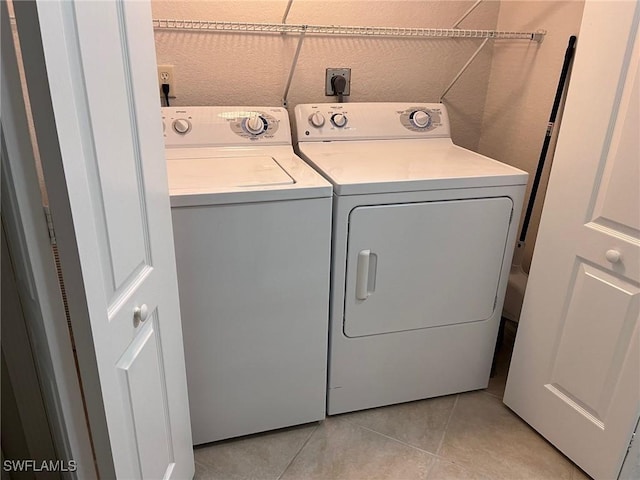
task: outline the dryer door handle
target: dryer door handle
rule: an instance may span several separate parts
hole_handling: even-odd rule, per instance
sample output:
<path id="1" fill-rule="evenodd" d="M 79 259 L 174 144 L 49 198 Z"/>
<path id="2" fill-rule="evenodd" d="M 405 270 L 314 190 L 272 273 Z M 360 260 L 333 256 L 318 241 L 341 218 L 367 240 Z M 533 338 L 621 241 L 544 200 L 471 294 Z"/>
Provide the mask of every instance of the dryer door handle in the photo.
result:
<path id="1" fill-rule="evenodd" d="M 360 300 L 366 300 L 375 289 L 375 279 L 377 267 L 377 255 L 371 252 L 368 248 L 367 250 L 363 250 L 358 253 L 356 276 L 356 298 Z"/>

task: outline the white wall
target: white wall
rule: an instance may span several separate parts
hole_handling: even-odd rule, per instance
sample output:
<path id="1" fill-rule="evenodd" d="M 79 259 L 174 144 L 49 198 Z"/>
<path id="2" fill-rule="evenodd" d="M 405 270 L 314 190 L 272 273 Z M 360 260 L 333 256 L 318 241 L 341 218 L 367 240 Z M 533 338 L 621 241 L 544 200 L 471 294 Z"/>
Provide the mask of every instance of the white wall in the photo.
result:
<path id="1" fill-rule="evenodd" d="M 345 101 L 410 101 L 437 102 L 441 93 L 480 43 L 478 39 L 423 39 L 332 37 L 309 36 L 305 39 L 289 95 L 289 104 L 335 101 L 324 95 L 324 80 L 326 67 L 350 67 L 352 71 L 351 95 Z M 174 64 L 179 90 L 175 105 L 280 105 L 298 39 L 298 35 L 199 33 L 156 31 L 157 58 L 159 63 Z M 475 2 L 438 0 L 346 1 L 295 0 L 289 14 L 288 23 L 360 25 L 448 28 Z M 446 102 L 450 110 L 455 142 L 477 150 L 491 62 L 491 44 L 483 52 L 447 96 Z M 173 18 L 234 21 L 281 22 L 287 1 L 152 1 L 154 18 Z M 461 28 L 494 29 L 498 18 L 499 2 L 487 0 L 462 23 Z"/>

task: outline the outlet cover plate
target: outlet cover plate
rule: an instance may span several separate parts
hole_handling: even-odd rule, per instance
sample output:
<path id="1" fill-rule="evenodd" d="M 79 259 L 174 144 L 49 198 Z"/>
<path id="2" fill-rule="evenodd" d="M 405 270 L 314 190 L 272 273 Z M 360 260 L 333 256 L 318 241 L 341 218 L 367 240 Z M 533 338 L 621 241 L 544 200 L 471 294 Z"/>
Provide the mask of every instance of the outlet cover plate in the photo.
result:
<path id="1" fill-rule="evenodd" d="M 351 68 L 326 68 L 325 92 L 325 96 L 335 96 L 331 83 L 332 78 L 337 75 L 341 75 L 345 78 L 346 82 L 345 92 L 344 90 L 343 96 L 350 96 L 350 86 Z"/>
<path id="2" fill-rule="evenodd" d="M 159 91 L 161 98 L 165 98 L 161 87 L 163 83 L 169 83 L 170 87 L 169 98 L 176 98 L 177 94 L 177 86 L 174 74 L 174 65 L 157 65 L 158 79 L 158 85 Z"/>

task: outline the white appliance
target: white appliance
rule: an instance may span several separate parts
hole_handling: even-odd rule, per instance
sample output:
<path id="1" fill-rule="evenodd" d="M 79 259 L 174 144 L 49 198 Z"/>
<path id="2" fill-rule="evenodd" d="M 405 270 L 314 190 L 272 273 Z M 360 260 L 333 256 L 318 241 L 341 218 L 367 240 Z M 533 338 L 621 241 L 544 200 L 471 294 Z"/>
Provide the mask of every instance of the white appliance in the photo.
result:
<path id="1" fill-rule="evenodd" d="M 293 153 L 287 111 L 281 108 L 259 107 L 171 107 L 162 109 L 166 148 L 191 417 L 194 445 L 322 419 L 325 415 L 331 212 L 331 185 Z"/>
<path id="2" fill-rule="evenodd" d="M 299 153 L 333 184 L 334 192 L 328 400 L 329 415 L 482 388 L 487 386 L 527 177 L 527 173 L 452 144 L 447 112 L 444 104 L 342 103 L 299 105 L 294 109 Z"/>

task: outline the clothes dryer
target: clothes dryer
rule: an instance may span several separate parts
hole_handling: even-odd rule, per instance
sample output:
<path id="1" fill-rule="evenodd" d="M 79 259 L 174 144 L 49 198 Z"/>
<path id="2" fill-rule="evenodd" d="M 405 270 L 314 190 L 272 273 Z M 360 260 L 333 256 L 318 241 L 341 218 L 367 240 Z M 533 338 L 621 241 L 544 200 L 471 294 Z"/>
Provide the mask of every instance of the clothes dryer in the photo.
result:
<path id="1" fill-rule="evenodd" d="M 166 147 L 189 397 L 194 445 L 319 420 L 325 416 L 331 211 L 331 185 L 293 152 L 287 111 L 281 108 L 259 107 L 170 107 L 162 109 Z"/>
<path id="2" fill-rule="evenodd" d="M 452 144 L 447 110 L 443 104 L 344 103 L 297 105 L 295 112 L 299 154 L 334 185 L 328 402 L 328 414 L 335 414 L 487 387 L 527 176 L 523 171 Z"/>

